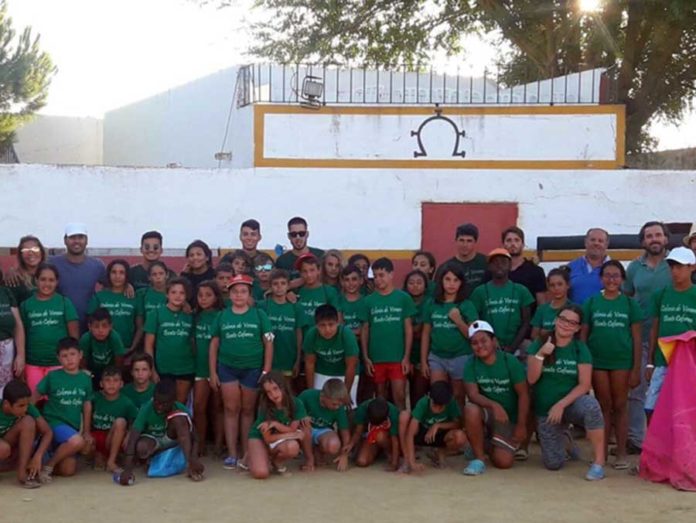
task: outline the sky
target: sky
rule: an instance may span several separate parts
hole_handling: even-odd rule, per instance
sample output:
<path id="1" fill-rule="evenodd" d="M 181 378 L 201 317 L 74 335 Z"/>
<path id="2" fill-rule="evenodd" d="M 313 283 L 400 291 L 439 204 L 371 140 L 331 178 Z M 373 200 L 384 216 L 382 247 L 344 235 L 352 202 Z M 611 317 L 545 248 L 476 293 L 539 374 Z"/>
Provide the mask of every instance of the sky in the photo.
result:
<path id="1" fill-rule="evenodd" d="M 49 52 L 58 69 L 50 87 L 48 102 L 42 113 L 56 115 L 102 117 L 105 112 L 153 95 L 236 64 L 254 61 L 244 53 L 251 41 L 247 26 L 257 16 L 249 12 L 254 0 L 236 0 L 233 7 L 217 9 L 212 5 L 201 5 L 189 0 L 7 0 L 9 13 L 18 32 L 26 25 L 41 36 L 41 47 Z M 658 149 L 671 149 L 696 146 L 696 113 L 690 112 L 680 127 L 658 122 L 652 128 L 659 141 Z M 467 55 L 443 60 L 438 65 L 447 68 L 459 63 L 480 71 L 495 58 L 495 48 L 471 37 L 466 43 Z"/>

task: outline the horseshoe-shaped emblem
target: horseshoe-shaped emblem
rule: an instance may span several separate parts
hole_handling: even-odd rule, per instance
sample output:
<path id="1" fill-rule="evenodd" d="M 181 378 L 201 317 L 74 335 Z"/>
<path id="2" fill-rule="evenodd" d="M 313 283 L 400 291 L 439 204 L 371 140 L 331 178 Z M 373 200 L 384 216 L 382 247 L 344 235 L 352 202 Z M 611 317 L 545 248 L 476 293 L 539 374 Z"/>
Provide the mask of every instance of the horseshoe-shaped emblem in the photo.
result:
<path id="1" fill-rule="evenodd" d="M 421 132 L 427 124 L 435 120 L 443 120 L 451 125 L 455 134 L 455 141 L 452 156 L 464 158 L 467 152 L 459 150 L 460 142 L 460 138 L 465 137 L 465 130 L 460 131 L 456 123 L 451 119 L 442 115 L 442 109 L 438 108 L 435 111 L 435 115 L 428 118 L 422 122 L 416 131 L 411 130 L 410 135 L 417 137 L 418 150 L 413 152 L 414 158 L 423 157 L 427 157 L 427 153 L 423 144 L 421 137 Z"/>

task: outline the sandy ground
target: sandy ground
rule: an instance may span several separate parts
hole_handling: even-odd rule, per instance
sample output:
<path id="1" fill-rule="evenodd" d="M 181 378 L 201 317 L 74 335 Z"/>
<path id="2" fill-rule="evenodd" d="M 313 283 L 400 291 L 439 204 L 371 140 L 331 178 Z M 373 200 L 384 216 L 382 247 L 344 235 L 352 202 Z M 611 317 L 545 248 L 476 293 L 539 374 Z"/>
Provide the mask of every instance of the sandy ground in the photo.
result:
<path id="1" fill-rule="evenodd" d="M 590 483 L 583 479 L 587 466 L 582 462 L 571 463 L 561 472 L 550 472 L 542 469 L 537 448 L 528 461 L 508 471 L 489 470 L 479 478 L 464 477 L 459 472 L 465 463 L 462 457 L 450 458 L 448 470 L 429 469 L 421 476 L 405 476 L 384 472 L 380 463 L 368 469 L 353 468 L 342 474 L 328 468 L 309 474 L 298 471 L 299 462 L 291 463 L 289 477 L 274 476 L 267 481 L 253 481 L 247 474 L 223 470 L 220 464 L 206 459 L 207 479 L 197 485 L 183 476 L 164 479 L 146 479 L 142 470 L 136 471 L 137 483 L 131 487 L 117 487 L 107 473 L 84 469 L 74 478 L 57 478 L 53 484 L 31 491 L 18 488 L 10 474 L 0 475 L 0 521 L 10 523 L 28 520 L 51 523 L 93 521 L 101 523 L 124 522 L 242 522 L 263 521 L 291 523 L 296 522 L 371 522 L 375 521 L 504 522 L 600 522 L 609 521 L 692 523 L 696 520 L 696 493 L 677 492 L 669 486 L 652 484 L 608 467 L 605 481 Z"/>

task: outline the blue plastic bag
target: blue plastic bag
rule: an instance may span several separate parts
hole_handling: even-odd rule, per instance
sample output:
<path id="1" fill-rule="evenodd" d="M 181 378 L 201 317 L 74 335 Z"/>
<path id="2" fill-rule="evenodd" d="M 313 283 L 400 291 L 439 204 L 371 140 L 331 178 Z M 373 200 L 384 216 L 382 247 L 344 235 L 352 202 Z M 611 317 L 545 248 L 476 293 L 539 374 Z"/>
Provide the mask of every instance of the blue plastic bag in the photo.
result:
<path id="1" fill-rule="evenodd" d="M 151 459 L 147 474 L 148 477 L 168 477 L 180 474 L 187 468 L 187 460 L 181 447 L 177 446 L 163 451 L 157 454 Z"/>

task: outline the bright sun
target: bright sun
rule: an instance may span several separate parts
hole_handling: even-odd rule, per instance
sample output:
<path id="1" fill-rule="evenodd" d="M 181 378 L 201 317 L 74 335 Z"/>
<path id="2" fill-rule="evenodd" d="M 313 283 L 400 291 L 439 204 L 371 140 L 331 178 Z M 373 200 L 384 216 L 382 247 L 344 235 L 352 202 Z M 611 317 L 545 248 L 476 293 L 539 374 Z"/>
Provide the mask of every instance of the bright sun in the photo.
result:
<path id="1" fill-rule="evenodd" d="M 582 12 L 589 13 L 598 12 L 602 10 L 603 0 L 579 0 L 579 7 Z"/>

